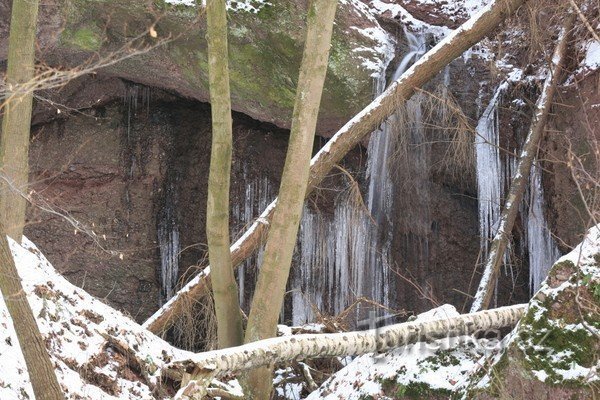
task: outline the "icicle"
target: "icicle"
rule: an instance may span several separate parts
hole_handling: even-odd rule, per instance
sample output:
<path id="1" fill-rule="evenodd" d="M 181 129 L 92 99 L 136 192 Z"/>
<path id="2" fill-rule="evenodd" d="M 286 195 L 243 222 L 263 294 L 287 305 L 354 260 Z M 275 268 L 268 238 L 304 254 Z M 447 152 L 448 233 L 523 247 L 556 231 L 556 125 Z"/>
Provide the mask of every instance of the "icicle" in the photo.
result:
<path id="1" fill-rule="evenodd" d="M 243 203 L 235 203 L 233 207 L 231 217 L 235 224 L 241 228 L 250 224 L 275 197 L 272 185 L 267 176 L 250 177 L 248 171 L 248 164 L 242 163 L 242 171 L 243 183 L 241 196 Z M 255 275 L 246 273 L 253 267 L 259 267 L 262 261 L 263 253 L 264 248 L 260 248 L 258 254 L 245 260 L 239 268 L 237 277 L 239 290 L 239 296 L 240 304 L 243 309 L 247 309 L 247 305 L 245 301 L 245 291 L 247 286 L 254 288 L 255 280 L 249 281 L 250 277 Z"/>
<path id="2" fill-rule="evenodd" d="M 177 283 L 178 275 L 180 243 L 176 212 L 177 203 L 175 189 L 172 180 L 167 186 L 165 193 L 164 204 L 159 216 L 157 230 L 159 249 L 161 260 L 160 268 L 161 292 L 161 305 L 172 297 Z"/>
<path id="3" fill-rule="evenodd" d="M 503 83 L 496 91 L 489 104 L 483 113 L 476 128 L 477 134 L 475 141 L 476 157 L 480 232 L 481 238 L 482 260 L 487 256 L 489 243 L 495 235 L 501 211 L 501 200 L 504 193 L 504 186 L 506 179 L 506 172 L 501 165 L 500 154 L 498 109 L 501 98 L 508 85 Z"/>
<path id="4" fill-rule="evenodd" d="M 292 278 L 292 318 L 294 325 L 310 322 L 312 315 L 312 306 L 328 308 L 321 310 L 338 315 L 358 297 L 365 297 L 389 307 L 392 280 L 390 276 L 391 261 L 392 223 L 391 217 L 394 193 L 389 162 L 393 154 L 394 143 L 393 134 L 401 122 L 392 117 L 381 128 L 373 133 L 369 142 L 367 167 L 368 189 L 366 197 L 368 213 L 350 195 L 342 196 L 336 202 L 333 217 L 322 215 L 305 206 L 300 229 L 297 262 Z M 394 80 L 426 51 L 425 37 L 405 31 L 410 50 L 403 58 L 394 74 Z M 410 131 L 410 143 L 416 143 L 417 154 L 423 141 L 423 130 L 420 123 L 420 101 L 411 101 L 409 113 L 415 115 L 413 126 Z M 385 75 L 383 71 L 375 83 L 375 95 L 382 93 L 386 86 Z M 421 247 L 427 252 L 428 242 Z M 416 162 L 427 162 L 424 158 Z M 426 203 L 429 196 L 423 196 Z"/>
<path id="5" fill-rule="evenodd" d="M 530 177 L 530 198 L 527 225 L 530 279 L 530 288 L 532 293 L 536 292 L 547 275 L 549 270 L 553 264 L 561 255 L 559 250 L 549 231 L 544 214 L 544 200 L 540 169 L 535 163 L 532 167 Z"/>
<path id="6" fill-rule="evenodd" d="M 479 215 L 482 256 L 487 256 L 489 242 L 495 235 L 501 211 L 501 204 L 508 181 L 514 174 L 516 170 L 517 159 L 509 154 L 503 162 L 500 156 L 498 109 L 503 92 L 509 87 L 505 82 L 497 90 L 478 123 L 476 143 L 478 192 L 479 204 Z M 529 253 L 530 283 L 532 292 L 536 291 L 546 276 L 549 268 L 560 255 L 559 251 L 550 234 L 543 212 L 544 201 L 539 168 L 534 164 L 530 174 L 529 209 L 523 203 L 520 207 L 521 214 L 527 216 L 526 233 L 522 239 L 522 245 L 526 245 Z M 516 279 L 510 265 L 510 243 L 509 248 L 504 256 L 505 274 L 510 275 L 514 285 Z M 514 153 L 518 153 L 518 149 L 512 149 Z"/>

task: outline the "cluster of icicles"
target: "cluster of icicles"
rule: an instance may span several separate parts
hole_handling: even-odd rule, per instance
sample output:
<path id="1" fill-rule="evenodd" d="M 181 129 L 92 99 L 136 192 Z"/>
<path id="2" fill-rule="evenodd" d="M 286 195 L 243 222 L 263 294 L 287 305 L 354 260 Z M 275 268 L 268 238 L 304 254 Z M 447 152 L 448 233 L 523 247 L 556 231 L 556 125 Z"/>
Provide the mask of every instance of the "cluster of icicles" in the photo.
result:
<path id="1" fill-rule="evenodd" d="M 363 201 L 358 201 L 349 191 L 338 196 L 332 213 L 325 215 L 306 205 L 304 209 L 290 284 L 291 300 L 291 315 L 281 315 L 285 319 L 300 324 L 312 322 L 315 308 L 331 315 L 337 315 L 353 303 L 357 298 L 364 297 L 389 308 L 395 280 L 391 275 L 392 212 L 394 199 L 394 187 L 389 166 L 394 147 L 392 131 L 408 128 L 394 125 L 400 123 L 394 114 L 370 138 L 368 149 L 367 172 L 368 190 Z M 475 142 L 482 260 L 487 255 L 488 245 L 494 235 L 501 212 L 502 200 L 516 166 L 516 159 L 500 151 L 498 112 L 507 83 L 498 88 L 479 120 Z M 520 212 L 527 217 L 526 234 L 522 245 L 528 249 L 532 291 L 536 290 L 547 274 L 547 270 L 560 255 L 550 234 L 543 213 L 544 203 L 540 169 L 533 167 L 529 195 Z M 247 165 L 242 165 L 244 181 L 243 197 L 245 201 L 234 205 L 232 217 L 239 227 L 247 226 L 275 198 L 277 189 L 266 175 L 258 176 L 249 174 Z M 159 240 L 162 270 L 163 296 L 168 299 L 173 292 L 177 270 L 178 233 L 171 208 L 167 205 L 159 226 Z M 425 36 L 405 32 L 410 49 L 394 72 L 393 79 L 397 78 L 425 52 Z M 246 290 L 254 286 L 255 274 L 247 275 L 250 268 L 260 265 L 262 256 L 260 252 L 240 266 L 238 274 L 241 305 L 246 308 Z M 405 105 L 414 117 L 409 132 L 404 132 L 413 145 L 423 141 L 424 130 L 420 120 L 420 99 L 415 97 Z M 417 151 L 410 154 L 413 170 L 426 174 L 428 170 L 428 154 Z M 428 213 L 429 192 L 426 185 L 422 185 L 417 194 L 423 201 L 423 213 Z M 387 85 L 383 71 L 375 86 L 376 95 L 381 94 Z M 449 74 L 447 72 L 444 84 L 448 85 Z M 511 265 L 507 255 L 505 265 Z M 429 248 L 427 242 L 420 247 Z M 507 268 L 506 273 L 511 274 L 512 270 Z M 420 258 L 428 259 L 426 253 Z"/>
<path id="2" fill-rule="evenodd" d="M 394 280 L 391 274 L 392 212 L 394 193 L 390 163 L 394 149 L 392 132 L 399 129 L 400 120 L 393 116 L 376 131 L 372 133 L 368 147 L 367 172 L 368 190 L 361 200 L 350 189 L 338 196 L 332 214 L 326 215 L 306 204 L 304 209 L 299 232 L 298 245 L 289 287 L 291 292 L 291 315 L 281 316 L 295 324 L 302 324 L 314 320 L 313 310 L 317 309 L 332 315 L 337 315 L 348 307 L 358 298 L 366 298 L 386 307 L 390 307 L 390 295 L 394 289 Z M 235 205 L 233 218 L 242 226 L 251 222 L 274 197 L 276 191 L 265 176 L 246 181 L 245 200 L 244 208 Z M 398 77 L 425 52 L 425 37 L 405 32 L 410 51 L 404 56 L 394 74 L 393 79 Z M 420 103 L 416 100 L 409 105 L 415 117 L 410 129 L 410 139 L 419 142 L 423 140 L 423 128 L 420 122 Z M 260 254 L 242 266 L 238 276 L 242 303 L 244 307 L 244 290 L 248 285 L 246 271 L 248 264 L 260 265 Z M 384 71 L 375 82 L 375 95 L 380 95 L 387 88 Z M 421 163 L 425 157 L 415 156 L 415 163 Z M 426 166 L 415 170 L 426 170 Z"/>
<path id="3" fill-rule="evenodd" d="M 502 103 L 503 95 L 509 87 L 509 83 L 505 82 L 499 86 L 482 115 L 477 126 L 477 135 L 475 140 L 479 211 L 479 217 L 481 241 L 481 258 L 486 259 L 488 247 L 495 235 L 502 210 L 502 200 L 517 166 L 517 159 L 510 154 L 518 154 L 518 149 L 511 149 L 507 152 L 503 152 L 500 142 L 499 109 Z M 513 249 L 509 248 L 504 256 L 504 266 L 511 266 L 510 253 L 516 251 L 522 256 L 526 247 L 529 257 L 530 287 L 532 292 L 536 292 L 547 275 L 549 269 L 560 255 L 558 248 L 551 235 L 544 214 L 544 194 L 541 179 L 541 169 L 534 163 L 530 176 L 529 196 L 525 196 L 525 200 L 520 207 L 520 211 L 526 221 L 520 249 Z M 507 267 L 505 273 L 513 277 L 511 268 Z"/>

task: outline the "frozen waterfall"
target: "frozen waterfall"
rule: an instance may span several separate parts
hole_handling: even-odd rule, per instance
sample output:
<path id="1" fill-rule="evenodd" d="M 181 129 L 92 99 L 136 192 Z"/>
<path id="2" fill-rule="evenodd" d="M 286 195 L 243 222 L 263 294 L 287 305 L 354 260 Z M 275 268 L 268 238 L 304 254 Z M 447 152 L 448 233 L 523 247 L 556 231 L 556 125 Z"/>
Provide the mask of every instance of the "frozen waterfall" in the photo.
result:
<path id="1" fill-rule="evenodd" d="M 505 192 L 510 184 L 510 180 L 516 170 L 517 158 L 510 155 L 501 155 L 499 112 L 503 94 L 509 88 L 506 82 L 499 86 L 479 120 L 476 131 L 475 147 L 477 164 L 477 177 L 479 208 L 479 217 L 481 241 L 481 260 L 487 257 L 488 247 L 496 232 L 502 209 Z M 530 175 L 529 200 L 522 203 L 520 212 L 525 222 L 523 240 L 528 246 L 531 291 L 535 292 L 546 276 L 549 269 L 560 254 L 548 228 L 544 215 L 544 203 L 543 190 L 541 182 L 541 170 L 534 164 Z M 509 264 L 508 254 L 505 254 L 505 264 Z M 518 153 L 517 149 L 509 149 L 514 153 Z M 507 272 L 512 272 L 511 268 L 506 268 Z"/>
<path id="2" fill-rule="evenodd" d="M 394 198 L 393 169 L 389 167 L 396 148 L 395 136 L 405 128 L 401 119 L 394 115 L 372 134 L 368 145 L 367 176 L 368 186 L 364 204 L 356 200 L 350 190 L 338 196 L 332 216 L 326 217 L 310 207 L 305 206 L 299 234 L 299 247 L 291 283 L 292 297 L 292 320 L 295 325 L 310 322 L 313 318 L 312 307 L 336 316 L 359 298 L 366 298 L 387 307 L 390 305 L 390 292 L 395 289 L 391 276 L 392 261 L 390 257 L 392 237 L 392 210 Z M 404 31 L 410 49 L 400 62 L 392 78 L 396 79 L 426 51 L 425 35 L 417 35 Z M 407 103 L 414 123 L 406 135 L 411 143 L 422 140 L 423 131 L 420 125 L 420 102 L 416 100 Z M 375 81 L 375 94 L 380 95 L 386 88 L 385 72 Z M 358 309 L 355 316 L 363 318 Z M 415 157 L 419 157 L 418 145 Z"/>

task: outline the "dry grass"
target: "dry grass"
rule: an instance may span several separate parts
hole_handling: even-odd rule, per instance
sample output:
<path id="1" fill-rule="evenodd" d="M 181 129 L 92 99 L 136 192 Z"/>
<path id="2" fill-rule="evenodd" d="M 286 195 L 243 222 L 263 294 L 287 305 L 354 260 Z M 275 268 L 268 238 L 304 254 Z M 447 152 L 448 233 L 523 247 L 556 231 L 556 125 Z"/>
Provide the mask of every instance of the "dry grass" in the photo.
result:
<path id="1" fill-rule="evenodd" d="M 203 292 L 202 298 L 192 299 L 187 296 L 182 297 L 182 312 L 178 315 L 171 331 L 173 343 L 180 348 L 191 351 L 209 351 L 217 348 L 217 324 L 212 291 L 210 288 Z M 189 278 L 196 275 L 201 272 L 207 260 L 200 261 L 198 266 L 188 268 L 180 278 L 178 287 L 182 287 Z"/>
<path id="2" fill-rule="evenodd" d="M 475 131 L 470 120 L 465 114 L 455 98 L 444 84 L 437 86 L 436 91 L 430 92 L 422 91 L 424 96 L 423 111 L 423 122 L 433 143 L 442 143 L 446 147 L 444 155 L 436 168 L 445 170 L 456 177 L 468 178 L 473 175 L 475 163 L 475 154 L 473 150 L 473 139 Z"/>
<path id="3" fill-rule="evenodd" d="M 212 291 L 206 291 L 202 297 L 197 299 L 190 299 L 186 297 L 184 308 L 177 321 L 173 326 L 173 339 L 177 346 L 183 349 L 191 351 L 209 351 L 217 348 L 217 325 L 212 295 Z"/>

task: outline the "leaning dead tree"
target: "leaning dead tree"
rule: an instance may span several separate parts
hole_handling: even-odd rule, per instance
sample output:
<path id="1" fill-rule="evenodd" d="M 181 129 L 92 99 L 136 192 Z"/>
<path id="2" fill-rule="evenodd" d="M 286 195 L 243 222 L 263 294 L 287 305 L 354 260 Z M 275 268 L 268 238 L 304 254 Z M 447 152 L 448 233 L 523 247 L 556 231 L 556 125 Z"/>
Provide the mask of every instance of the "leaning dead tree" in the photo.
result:
<path id="1" fill-rule="evenodd" d="M 327 334 L 308 334 L 273 338 L 250 343 L 242 346 L 197 354 L 191 359 L 174 361 L 168 366 L 169 376 L 181 375 L 183 377 L 191 371 L 195 371 L 196 376 L 201 378 L 184 383 L 178 394 L 180 398 L 196 396 L 215 377 L 223 374 L 241 371 L 278 363 L 315 358 L 343 356 L 353 356 L 386 351 L 406 345 L 451 337 L 470 335 L 485 331 L 515 326 L 525 312 L 526 304 L 521 304 L 452 317 L 420 322 L 416 321 L 397 324 L 373 330 Z"/>
<path id="2" fill-rule="evenodd" d="M 521 152 L 516 173 L 512 179 L 510 189 L 499 222 L 498 229 L 491 244 L 490 250 L 485 264 L 483 274 L 470 311 L 475 312 L 489 307 L 498 275 L 515 221 L 530 175 L 532 165 L 536 155 L 538 146 L 544 134 L 547 116 L 551 106 L 556 87 L 560 79 L 568 42 L 569 32 L 574 20 L 574 15 L 570 15 L 562 30 L 559 41 L 551 61 L 551 65 L 540 95 L 536 103 L 535 110 L 531 126 Z"/>
<path id="3" fill-rule="evenodd" d="M 367 135 L 373 131 L 404 102 L 452 61 L 495 29 L 510 15 L 527 0 L 494 0 L 473 17 L 450 34 L 426 54 L 393 83 L 384 92 L 341 128 L 312 159 L 306 196 L 318 185 L 338 162 Z M 206 267 L 200 274 L 193 279 L 144 323 L 144 327 L 155 333 L 165 331 L 173 324 L 189 302 L 199 298 L 204 294 L 209 282 L 210 267 Z M 264 240 L 272 216 L 277 203 L 277 198 L 264 211 L 261 215 L 239 239 L 231 246 L 232 264 L 237 266 L 256 251 Z"/>

